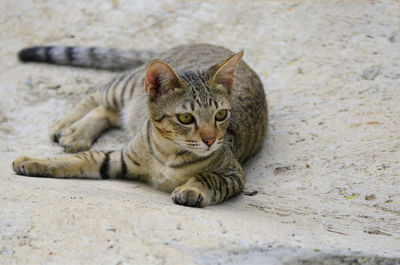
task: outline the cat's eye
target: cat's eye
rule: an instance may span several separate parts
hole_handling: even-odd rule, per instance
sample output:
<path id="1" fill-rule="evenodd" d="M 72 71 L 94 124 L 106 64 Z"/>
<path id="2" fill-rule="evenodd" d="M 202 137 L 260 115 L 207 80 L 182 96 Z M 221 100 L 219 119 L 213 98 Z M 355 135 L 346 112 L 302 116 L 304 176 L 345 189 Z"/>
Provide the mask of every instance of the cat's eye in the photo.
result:
<path id="1" fill-rule="evenodd" d="M 228 113 L 227 109 L 222 109 L 224 110 L 220 110 L 216 113 L 215 118 L 218 121 L 222 121 L 226 119 Z"/>
<path id="2" fill-rule="evenodd" d="M 179 121 L 183 124 L 190 124 L 194 122 L 195 120 L 192 114 L 188 113 L 184 113 L 182 114 L 178 114 L 177 117 Z"/>

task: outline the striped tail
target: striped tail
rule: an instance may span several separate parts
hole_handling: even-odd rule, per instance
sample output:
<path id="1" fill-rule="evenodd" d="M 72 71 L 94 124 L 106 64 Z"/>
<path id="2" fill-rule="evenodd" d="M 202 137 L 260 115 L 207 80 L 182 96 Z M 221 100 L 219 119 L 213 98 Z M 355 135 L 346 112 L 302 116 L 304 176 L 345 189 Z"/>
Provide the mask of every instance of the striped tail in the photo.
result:
<path id="1" fill-rule="evenodd" d="M 31 47 L 21 50 L 18 54 L 19 59 L 23 62 L 40 62 L 53 64 L 102 69 L 116 71 L 120 71 L 138 67 L 156 57 L 159 53 L 151 51 L 119 50 L 115 49 L 91 47 L 83 47 L 75 46 L 77 47 L 63 46 L 39 46 L 35 47 Z"/>

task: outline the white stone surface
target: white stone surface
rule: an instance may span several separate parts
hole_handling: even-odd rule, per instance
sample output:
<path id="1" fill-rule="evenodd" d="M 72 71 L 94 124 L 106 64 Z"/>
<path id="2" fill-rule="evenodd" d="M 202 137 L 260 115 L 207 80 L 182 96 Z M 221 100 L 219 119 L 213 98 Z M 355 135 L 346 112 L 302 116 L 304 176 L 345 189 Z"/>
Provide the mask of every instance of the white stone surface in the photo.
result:
<path id="1" fill-rule="evenodd" d="M 160 1 L 115 1 L 107 0 L 65 1 L 20 0 L 0 1 L 0 264 L 216 264 L 254 263 L 273 264 L 289 263 L 292 257 L 332 253 L 374 255 L 400 258 L 400 118 L 400 58 L 399 7 L 397 1 Z M 41 156 L 61 154 L 63 150 L 48 139 L 48 128 L 53 120 L 72 107 L 85 91 L 108 80 L 114 73 L 35 64 L 21 64 L 16 57 L 18 50 L 26 46 L 44 44 L 100 46 L 142 49 L 146 48 L 165 49 L 179 44 L 200 42 L 219 44 L 235 50 L 244 49 L 246 61 L 260 74 L 268 96 L 270 116 L 270 129 L 263 149 L 246 167 L 248 178 L 246 189 L 259 191 L 254 197 L 242 195 L 223 204 L 200 209 L 193 209 L 174 205 L 167 194 L 136 182 L 112 181 L 64 180 L 16 176 L 11 169 L 12 160 L 20 155 Z M 116 149 L 128 140 L 123 131 L 111 131 L 95 144 L 95 149 Z M 374 194 L 376 199 L 366 200 L 364 196 Z"/>

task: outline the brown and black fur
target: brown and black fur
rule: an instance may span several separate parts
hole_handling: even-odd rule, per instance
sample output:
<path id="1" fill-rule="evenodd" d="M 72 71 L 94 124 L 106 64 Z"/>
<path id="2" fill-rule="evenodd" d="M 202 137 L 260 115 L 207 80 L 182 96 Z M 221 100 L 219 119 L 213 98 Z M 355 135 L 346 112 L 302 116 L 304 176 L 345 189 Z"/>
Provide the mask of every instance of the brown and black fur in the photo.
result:
<path id="1" fill-rule="evenodd" d="M 69 152 L 87 151 L 94 140 L 108 127 L 124 127 L 132 136 L 132 140 L 121 150 L 105 152 L 89 151 L 58 157 L 43 159 L 20 157 L 13 162 L 13 170 L 22 175 L 63 178 L 67 177 L 103 179 L 116 178 L 137 179 L 147 182 L 160 189 L 172 192 L 172 199 L 177 204 L 200 207 L 221 202 L 241 192 L 245 183 L 245 175 L 241 164 L 254 155 L 261 145 L 267 128 L 267 106 L 263 86 L 255 72 L 241 59 L 243 52 L 235 54 L 223 47 L 205 44 L 181 46 L 161 53 L 148 53 L 140 58 L 150 57 L 157 59 L 131 70 L 120 73 L 114 79 L 94 93 L 89 95 L 71 112 L 53 126 L 49 135 Z M 115 52 L 114 57 L 91 56 L 95 67 L 114 69 L 124 69 L 130 64 L 135 68 L 139 59 L 131 63 L 127 60 L 122 68 L 116 67 L 118 59 L 123 56 Z M 63 47 L 58 53 L 49 51 L 46 59 L 42 61 L 64 64 L 68 64 L 68 48 Z M 182 113 L 189 113 L 195 118 L 191 124 L 182 124 L 177 117 Z M 220 121 L 214 117 L 218 111 L 225 111 L 227 117 Z M 19 57 L 35 59 L 21 52 Z M 90 66 L 88 62 L 72 65 Z M 29 52 L 35 54 L 38 47 Z M 74 58 L 75 63 L 83 60 Z"/>

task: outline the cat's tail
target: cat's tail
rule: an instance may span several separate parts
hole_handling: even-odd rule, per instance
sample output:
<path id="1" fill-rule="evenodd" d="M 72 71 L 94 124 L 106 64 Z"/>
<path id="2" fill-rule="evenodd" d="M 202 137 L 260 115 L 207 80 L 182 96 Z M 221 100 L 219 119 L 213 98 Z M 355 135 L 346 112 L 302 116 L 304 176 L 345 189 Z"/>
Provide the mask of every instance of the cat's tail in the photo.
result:
<path id="1" fill-rule="evenodd" d="M 93 47 L 86 47 L 54 46 L 38 46 L 22 49 L 18 54 L 19 59 L 23 62 L 39 62 L 63 65 L 67 65 L 80 67 L 95 68 L 115 71 L 119 71 L 128 69 L 135 68 L 155 58 L 160 53 L 153 51 L 123 50 Z"/>

